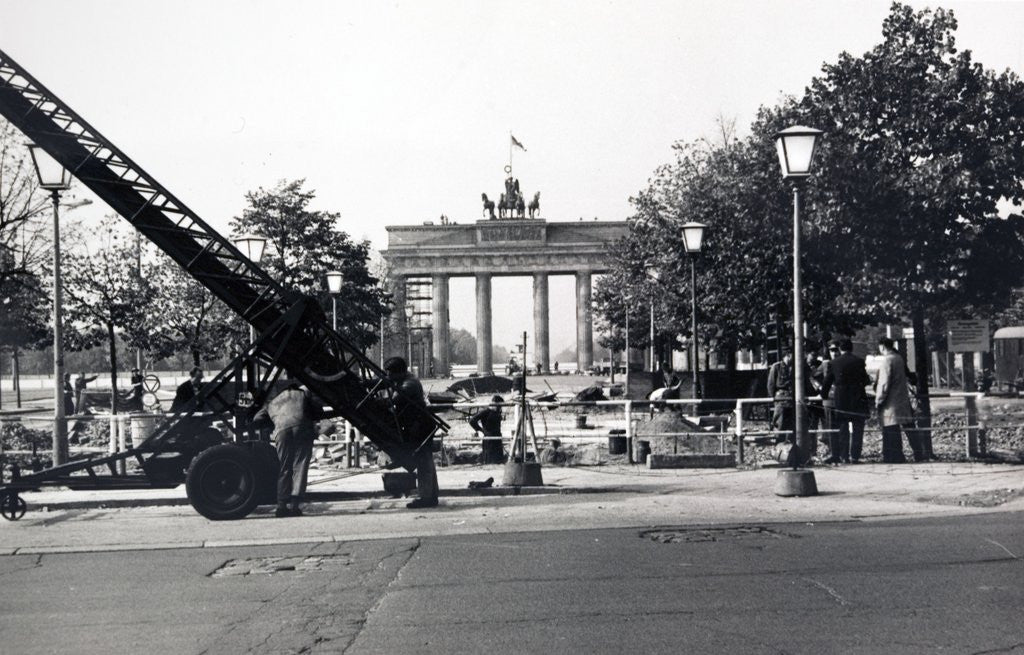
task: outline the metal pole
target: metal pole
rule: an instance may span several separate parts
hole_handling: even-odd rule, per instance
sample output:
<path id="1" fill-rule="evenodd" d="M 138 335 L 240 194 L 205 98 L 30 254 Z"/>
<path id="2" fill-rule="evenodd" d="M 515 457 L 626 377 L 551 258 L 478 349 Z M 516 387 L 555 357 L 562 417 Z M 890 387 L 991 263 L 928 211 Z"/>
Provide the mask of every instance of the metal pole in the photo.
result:
<path id="1" fill-rule="evenodd" d="M 379 366 L 383 369 L 384 359 L 384 349 L 385 345 L 384 342 L 385 316 L 382 312 L 380 319 L 380 331 L 379 354 Z"/>
<path id="2" fill-rule="evenodd" d="M 652 294 L 650 312 L 650 370 L 652 373 L 656 371 L 655 352 L 655 337 L 654 318 L 655 320 L 654 311 L 654 298 Z"/>
<path id="3" fill-rule="evenodd" d="M 337 331 L 337 299 L 336 295 L 332 295 L 332 327 L 334 331 Z"/>
<path id="4" fill-rule="evenodd" d="M 798 450 L 798 457 L 794 460 L 801 464 L 810 453 L 806 430 L 806 407 L 804 381 L 804 359 L 801 270 L 801 226 L 799 212 L 799 189 L 794 185 L 793 194 L 794 211 L 793 220 L 793 334 L 794 340 L 793 349 L 795 420 L 795 446 Z"/>
<path id="5" fill-rule="evenodd" d="M 135 235 L 136 259 L 136 271 L 139 278 L 141 279 L 142 275 L 142 270 L 141 266 L 142 258 L 141 232 L 136 230 Z M 143 350 L 141 346 L 136 349 L 136 366 L 141 374 L 143 367 Z"/>
<path id="6" fill-rule="evenodd" d="M 67 460 L 67 427 L 65 421 L 63 380 L 64 374 L 64 359 L 62 337 L 62 293 L 59 222 L 59 191 L 52 190 L 54 247 L 53 252 L 53 271 L 54 289 L 53 312 L 55 394 L 53 440 L 53 466 L 64 464 Z"/>
<path id="7" fill-rule="evenodd" d="M 702 396 L 699 379 L 699 348 L 697 332 L 697 311 L 696 290 L 695 255 L 691 255 L 691 283 L 692 319 L 692 343 L 693 357 L 692 361 L 693 383 L 693 399 L 699 398 Z"/>
<path id="8" fill-rule="evenodd" d="M 520 411 L 521 429 L 521 449 L 522 461 L 525 466 L 526 460 L 526 452 L 527 410 L 526 392 L 527 374 L 526 358 L 527 356 L 527 332 L 523 331 L 522 353 L 523 357 L 522 362 L 523 364 L 522 369 L 523 375 L 520 393 L 521 413 Z M 537 457 L 539 463 L 539 453 L 535 453 Z"/>

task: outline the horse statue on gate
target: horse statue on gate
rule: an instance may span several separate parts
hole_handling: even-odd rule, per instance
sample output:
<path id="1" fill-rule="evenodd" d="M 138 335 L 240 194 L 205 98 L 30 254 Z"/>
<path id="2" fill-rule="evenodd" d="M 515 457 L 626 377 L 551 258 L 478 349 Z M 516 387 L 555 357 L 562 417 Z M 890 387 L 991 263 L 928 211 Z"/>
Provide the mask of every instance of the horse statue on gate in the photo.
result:
<path id="1" fill-rule="evenodd" d="M 513 204 L 507 194 L 502 193 L 498 205 L 498 214 L 500 219 L 508 218 L 513 208 Z"/>
<path id="2" fill-rule="evenodd" d="M 489 217 L 492 221 L 496 218 L 495 213 L 495 205 L 494 201 L 488 199 L 486 193 L 482 193 L 483 209 L 483 215 L 487 216 L 489 211 Z"/>
<path id="3" fill-rule="evenodd" d="M 540 193 L 538 190 L 530 202 L 528 206 L 529 216 L 531 219 L 535 218 L 537 213 L 539 213 L 540 203 L 539 199 L 540 197 Z"/>
<path id="4" fill-rule="evenodd" d="M 515 206 L 516 214 L 518 218 L 525 218 L 525 211 L 526 207 L 522 193 L 517 193 L 515 202 Z"/>

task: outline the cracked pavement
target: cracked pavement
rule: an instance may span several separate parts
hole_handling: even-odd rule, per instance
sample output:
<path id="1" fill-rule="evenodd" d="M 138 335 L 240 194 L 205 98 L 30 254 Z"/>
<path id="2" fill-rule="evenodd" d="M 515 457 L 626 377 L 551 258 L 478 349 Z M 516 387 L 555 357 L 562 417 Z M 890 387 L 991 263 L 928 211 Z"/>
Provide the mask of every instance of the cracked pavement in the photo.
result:
<path id="1" fill-rule="evenodd" d="M 7 651 L 28 654 L 49 652 L 286 653 L 511 653 L 726 652 L 857 653 L 1013 652 L 1024 639 L 1019 619 L 1024 600 L 1024 512 L 1007 512 L 877 521 L 750 523 L 715 532 L 715 540 L 655 540 L 644 530 L 627 527 L 367 539 L 349 542 L 17 555 L 0 558 L 0 628 Z M 212 575 L 231 563 L 250 569 L 248 575 Z M 685 529 L 664 525 L 666 533 Z"/>

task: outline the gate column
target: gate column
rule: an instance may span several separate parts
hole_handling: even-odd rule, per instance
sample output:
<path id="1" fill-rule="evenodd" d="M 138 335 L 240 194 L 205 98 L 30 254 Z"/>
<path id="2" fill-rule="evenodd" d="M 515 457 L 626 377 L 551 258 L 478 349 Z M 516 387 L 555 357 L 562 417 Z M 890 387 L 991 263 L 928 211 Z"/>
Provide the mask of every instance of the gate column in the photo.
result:
<path id="1" fill-rule="evenodd" d="M 477 356 L 477 371 L 481 374 L 492 374 L 491 311 L 491 273 L 476 273 L 476 280 Z"/>
<path id="2" fill-rule="evenodd" d="M 435 374 L 441 377 L 450 375 L 449 354 L 449 290 L 448 275 L 435 273 L 432 277 L 432 303 L 433 349 L 432 355 L 436 365 Z"/>
<path id="3" fill-rule="evenodd" d="M 548 272 L 533 273 L 534 326 L 535 337 L 534 352 L 534 361 L 541 365 L 541 373 L 546 374 L 550 373 L 549 336 Z"/>
<path id="4" fill-rule="evenodd" d="M 591 308 L 591 272 L 576 272 L 576 310 L 577 354 L 577 369 L 581 372 L 591 367 L 593 363 L 592 313 Z"/>

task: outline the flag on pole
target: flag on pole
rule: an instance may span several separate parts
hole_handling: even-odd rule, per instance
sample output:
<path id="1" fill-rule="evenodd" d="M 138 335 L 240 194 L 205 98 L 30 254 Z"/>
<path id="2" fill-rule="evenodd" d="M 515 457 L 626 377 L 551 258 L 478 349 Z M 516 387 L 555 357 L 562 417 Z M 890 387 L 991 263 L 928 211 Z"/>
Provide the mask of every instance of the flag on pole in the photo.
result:
<path id="1" fill-rule="evenodd" d="M 525 152 L 527 149 L 514 137 L 515 136 L 510 134 L 511 141 L 511 145 L 515 147 L 517 147 Z"/>

